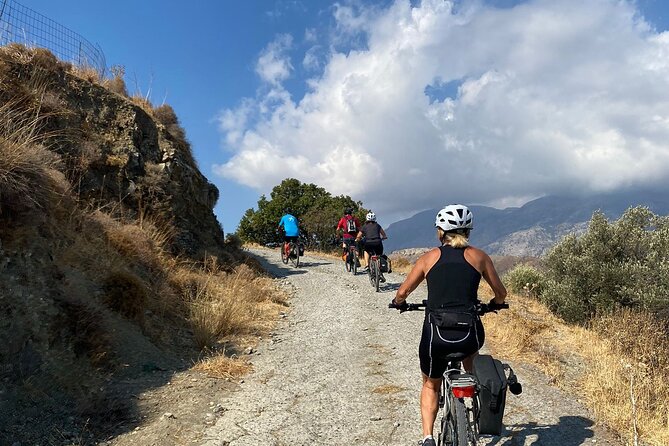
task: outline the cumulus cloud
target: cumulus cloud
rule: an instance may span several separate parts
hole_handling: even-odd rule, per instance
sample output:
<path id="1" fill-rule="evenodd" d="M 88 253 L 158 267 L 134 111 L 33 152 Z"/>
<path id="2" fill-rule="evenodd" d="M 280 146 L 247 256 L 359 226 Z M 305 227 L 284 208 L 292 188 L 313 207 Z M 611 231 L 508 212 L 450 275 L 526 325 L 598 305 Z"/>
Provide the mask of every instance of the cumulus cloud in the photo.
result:
<path id="1" fill-rule="evenodd" d="M 276 85 L 288 78 L 293 68 L 288 55 L 288 51 L 291 47 L 292 43 L 292 37 L 288 34 L 282 34 L 277 36 L 275 40 L 268 45 L 259 56 L 256 66 L 256 72 L 262 80 L 272 85 Z"/>
<path id="2" fill-rule="evenodd" d="M 351 194 L 380 212 L 397 213 L 439 206 L 447 202 L 514 203 L 539 195 L 579 191 L 608 191 L 626 187 L 658 187 L 669 179 L 669 33 L 657 33 L 645 22 L 633 2 L 613 0 L 538 0 L 503 9 L 477 4 L 466 8 L 444 0 L 424 0 L 416 7 L 407 0 L 397 0 L 385 10 L 358 10 L 338 5 L 333 11 L 336 32 L 333 41 L 355 32 L 365 35 L 364 48 L 345 52 L 332 45 L 318 75 L 308 80 L 307 94 L 293 99 L 281 85 L 293 69 L 287 56 L 292 40 L 281 36 L 259 56 L 257 73 L 267 86 L 257 98 L 244 100 L 237 109 L 223 111 L 219 122 L 232 158 L 214 168 L 219 174 L 264 192 L 287 176 L 319 184 L 338 194 Z M 315 67 L 306 54 L 302 64 Z"/>

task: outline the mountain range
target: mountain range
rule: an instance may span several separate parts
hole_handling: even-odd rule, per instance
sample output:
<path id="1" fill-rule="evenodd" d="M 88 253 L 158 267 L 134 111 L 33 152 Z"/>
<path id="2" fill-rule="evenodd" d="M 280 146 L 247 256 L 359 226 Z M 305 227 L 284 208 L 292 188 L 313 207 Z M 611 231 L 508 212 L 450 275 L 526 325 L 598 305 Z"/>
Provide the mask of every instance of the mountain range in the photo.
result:
<path id="1" fill-rule="evenodd" d="M 669 195 L 663 192 L 642 192 L 636 191 L 601 194 L 584 197 L 564 196 L 547 196 L 533 200 L 520 207 L 513 207 L 502 209 L 476 205 L 469 206 L 474 216 L 474 227 L 470 238 L 472 245 L 482 248 L 489 254 L 519 256 L 540 256 L 544 254 L 565 235 L 575 232 L 580 233 L 586 230 L 593 213 L 598 210 L 603 212 L 609 219 L 617 219 L 628 207 L 640 205 L 647 206 L 656 214 L 665 215 L 669 214 Z M 435 216 L 439 209 L 430 209 L 418 213 L 411 217 L 391 224 L 385 229 L 389 239 L 384 243 L 387 252 L 410 248 L 434 247 L 438 245 L 434 223 Z"/>

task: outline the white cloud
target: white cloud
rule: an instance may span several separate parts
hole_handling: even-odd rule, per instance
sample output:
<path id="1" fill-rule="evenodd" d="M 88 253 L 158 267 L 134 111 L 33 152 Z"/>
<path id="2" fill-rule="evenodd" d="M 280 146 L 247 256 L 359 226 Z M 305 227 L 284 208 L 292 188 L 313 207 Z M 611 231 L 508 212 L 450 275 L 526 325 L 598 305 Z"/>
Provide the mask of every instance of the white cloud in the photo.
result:
<path id="1" fill-rule="evenodd" d="M 292 37 L 288 34 L 281 34 L 263 50 L 258 59 L 256 66 L 256 72 L 263 81 L 275 85 L 287 79 L 290 75 L 293 68 L 288 55 L 288 51 L 291 47 L 292 43 Z"/>
<path id="2" fill-rule="evenodd" d="M 271 43 L 259 58 L 258 73 L 270 88 L 270 94 L 243 102 L 238 109 L 221 113 L 221 129 L 234 156 L 216 169 L 217 173 L 264 192 L 288 176 L 319 184 L 336 194 L 350 194 L 381 212 L 396 213 L 439 206 L 450 201 L 466 202 L 519 203 L 523 198 L 568 191 L 601 191 L 630 186 L 657 186 L 669 179 L 669 33 L 657 33 L 644 22 L 632 2 L 617 1 L 536 0 L 504 10 L 480 5 L 456 10 L 449 1 L 425 0 L 413 8 L 408 0 L 398 0 L 386 10 L 369 11 L 338 5 L 333 9 L 337 32 L 332 41 L 350 33 L 365 34 L 365 48 L 344 53 L 332 49 L 323 63 L 320 75 L 308 81 L 309 91 L 296 101 L 280 86 L 293 69 L 286 56 L 292 40 Z M 424 87 L 436 83 L 460 82 L 456 97 L 428 98 Z M 316 67 L 305 55 L 302 65 Z"/>

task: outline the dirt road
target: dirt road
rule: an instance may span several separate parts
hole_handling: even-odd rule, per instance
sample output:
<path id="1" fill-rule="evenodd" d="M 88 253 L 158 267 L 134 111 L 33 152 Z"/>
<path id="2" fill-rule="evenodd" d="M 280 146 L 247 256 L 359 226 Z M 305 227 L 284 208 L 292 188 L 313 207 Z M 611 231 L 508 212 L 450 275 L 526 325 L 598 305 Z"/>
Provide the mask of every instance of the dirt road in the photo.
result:
<path id="1" fill-rule="evenodd" d="M 252 251 L 271 273 L 295 290 L 291 310 L 278 326 L 271 340 L 264 341 L 252 357 L 255 371 L 241 383 L 241 389 L 223 403 L 227 410 L 205 433 L 200 444 L 204 446 L 401 445 L 417 445 L 421 437 L 418 400 L 420 381 L 417 350 L 422 320 L 420 312 L 401 314 L 386 307 L 404 277 L 390 273 L 381 293 L 374 293 L 365 274 L 354 276 L 345 272 L 341 262 L 306 256 L 302 267 L 297 269 L 281 264 L 277 250 L 256 249 Z M 480 444 L 493 445 L 618 445 L 610 434 L 595 426 L 587 412 L 574 398 L 549 385 L 545 376 L 530 367 L 513 364 L 526 390 L 519 398 L 509 394 L 505 417 L 506 429 L 502 437 L 483 437 Z M 413 293 L 411 301 L 424 298 L 425 291 L 423 286 Z"/>

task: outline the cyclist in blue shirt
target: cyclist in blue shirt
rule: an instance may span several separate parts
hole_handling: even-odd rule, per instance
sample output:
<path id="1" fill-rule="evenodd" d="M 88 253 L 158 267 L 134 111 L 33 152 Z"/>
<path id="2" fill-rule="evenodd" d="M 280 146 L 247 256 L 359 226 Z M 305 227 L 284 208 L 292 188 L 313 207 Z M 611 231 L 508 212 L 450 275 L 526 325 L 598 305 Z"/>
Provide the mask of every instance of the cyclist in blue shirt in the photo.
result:
<path id="1" fill-rule="evenodd" d="M 282 216 L 282 217 L 279 223 L 279 230 L 283 227 L 284 233 L 284 252 L 288 255 L 290 250 L 289 246 L 289 242 L 293 241 L 297 242 L 299 236 L 298 219 L 294 216 L 288 211 Z"/>

